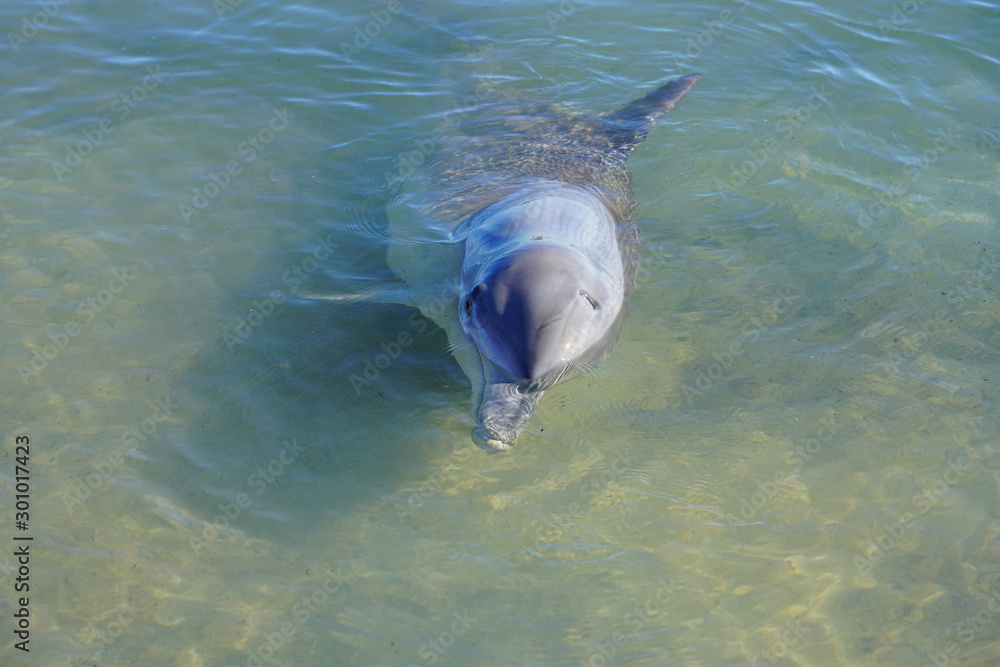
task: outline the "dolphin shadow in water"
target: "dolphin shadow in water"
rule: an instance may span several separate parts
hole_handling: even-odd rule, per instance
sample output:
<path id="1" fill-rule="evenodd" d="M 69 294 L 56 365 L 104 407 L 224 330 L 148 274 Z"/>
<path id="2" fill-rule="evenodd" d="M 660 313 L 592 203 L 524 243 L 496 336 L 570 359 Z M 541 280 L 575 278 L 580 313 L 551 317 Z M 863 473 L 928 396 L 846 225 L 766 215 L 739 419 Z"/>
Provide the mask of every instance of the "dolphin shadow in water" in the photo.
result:
<path id="1" fill-rule="evenodd" d="M 700 78 L 696 73 L 675 79 L 615 112 L 595 116 L 544 104 L 491 101 L 476 106 L 475 117 L 444 137 L 421 177 L 390 205 L 389 265 L 408 285 L 409 301 L 446 329 L 451 350 L 473 385 L 474 442 L 491 451 L 506 451 L 516 442 L 544 390 L 593 366 L 610 353 L 625 320 L 639 262 L 640 238 L 626 163 L 636 145 L 643 141 L 657 119 L 673 107 Z"/>

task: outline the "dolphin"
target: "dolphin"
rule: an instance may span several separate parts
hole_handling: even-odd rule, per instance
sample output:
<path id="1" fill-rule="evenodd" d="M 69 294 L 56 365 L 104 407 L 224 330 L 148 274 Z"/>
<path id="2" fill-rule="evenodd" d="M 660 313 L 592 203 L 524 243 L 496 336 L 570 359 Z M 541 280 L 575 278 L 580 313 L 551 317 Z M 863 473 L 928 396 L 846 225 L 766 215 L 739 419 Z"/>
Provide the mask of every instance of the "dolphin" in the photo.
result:
<path id="1" fill-rule="evenodd" d="M 696 73 L 673 80 L 613 112 L 595 115 L 547 104 L 490 99 L 485 95 L 460 112 L 461 118 L 436 131 L 431 141 L 437 148 L 412 186 L 390 203 L 388 264 L 408 284 L 410 301 L 447 331 L 450 349 L 473 385 L 473 441 L 486 450 L 503 451 L 513 447 L 545 390 L 595 366 L 610 353 L 624 323 L 639 264 L 640 237 L 626 162 L 635 147 L 644 140 L 657 119 L 674 106 L 700 78 Z"/>

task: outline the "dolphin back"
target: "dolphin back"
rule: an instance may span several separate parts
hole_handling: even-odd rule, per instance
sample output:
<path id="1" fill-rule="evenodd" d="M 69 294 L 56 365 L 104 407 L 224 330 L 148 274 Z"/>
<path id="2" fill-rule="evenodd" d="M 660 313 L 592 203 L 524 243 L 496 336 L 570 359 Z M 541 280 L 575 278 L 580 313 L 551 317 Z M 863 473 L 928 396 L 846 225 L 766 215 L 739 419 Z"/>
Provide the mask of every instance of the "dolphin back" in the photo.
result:
<path id="1" fill-rule="evenodd" d="M 621 109 L 605 116 L 607 123 L 606 132 L 618 149 L 630 154 L 636 145 L 643 141 L 657 120 L 676 105 L 700 78 L 700 74 L 690 74 L 671 81 L 639 99 L 633 101 Z"/>

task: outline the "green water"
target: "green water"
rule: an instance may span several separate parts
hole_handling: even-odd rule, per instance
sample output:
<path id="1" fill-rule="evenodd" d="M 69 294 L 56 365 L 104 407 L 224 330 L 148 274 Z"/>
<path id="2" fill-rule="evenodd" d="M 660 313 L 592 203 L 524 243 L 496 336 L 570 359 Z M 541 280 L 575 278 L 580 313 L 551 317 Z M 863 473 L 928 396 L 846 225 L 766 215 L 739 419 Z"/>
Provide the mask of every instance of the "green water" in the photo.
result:
<path id="1" fill-rule="evenodd" d="M 0 108 L 0 357 L 4 557 L 0 557 L 2 665 L 987 665 L 1000 663 L 1000 445 L 996 417 L 1000 394 L 998 179 L 1000 172 L 1000 8 L 990 2 L 831 3 L 742 1 L 684 3 L 349 3 L 185 0 L 173 3 L 5 3 Z M 470 387 L 434 323 L 390 298 L 385 209 L 406 166 L 478 84 L 491 79 L 526 96 L 605 112 L 678 75 L 697 71 L 703 79 L 637 149 L 630 162 L 645 244 L 639 282 L 621 342 L 598 371 L 547 391 L 514 451 L 492 456 L 471 445 Z M 14 534 L 30 541 L 30 654 L 15 648 L 18 567 Z M 29 529 L 14 528 L 16 436 L 30 438 Z"/>

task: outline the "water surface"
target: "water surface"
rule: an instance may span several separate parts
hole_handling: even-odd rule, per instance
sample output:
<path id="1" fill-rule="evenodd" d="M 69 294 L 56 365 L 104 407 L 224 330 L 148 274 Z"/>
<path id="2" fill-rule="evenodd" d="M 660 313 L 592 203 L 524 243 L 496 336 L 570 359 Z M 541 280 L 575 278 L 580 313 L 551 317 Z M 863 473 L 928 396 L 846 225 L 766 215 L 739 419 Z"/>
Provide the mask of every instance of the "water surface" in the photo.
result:
<path id="1" fill-rule="evenodd" d="M 627 3 L 295 3 L 188 0 L 167 5 L 8 2 L 0 120 L 0 371 L 3 375 L 3 516 L 13 517 L 15 435 L 31 438 L 31 654 L 4 645 L 8 664 L 319 665 L 982 665 L 1000 662 L 1000 519 L 997 514 L 1000 236 L 996 228 L 1000 143 L 999 9 L 991 2 L 839 3 L 728 1 L 660 5 Z M 499 81 L 513 94 L 599 111 L 614 109 L 678 75 L 698 71 L 703 79 L 637 149 L 630 162 L 645 244 L 638 288 L 621 342 L 600 369 L 547 392 L 513 453 L 491 456 L 471 444 L 470 387 L 433 322 L 393 299 L 385 210 L 452 110 L 461 109 L 482 81 Z M 4 616 L 12 629 L 16 564 L 10 548 L 1 562 Z"/>

